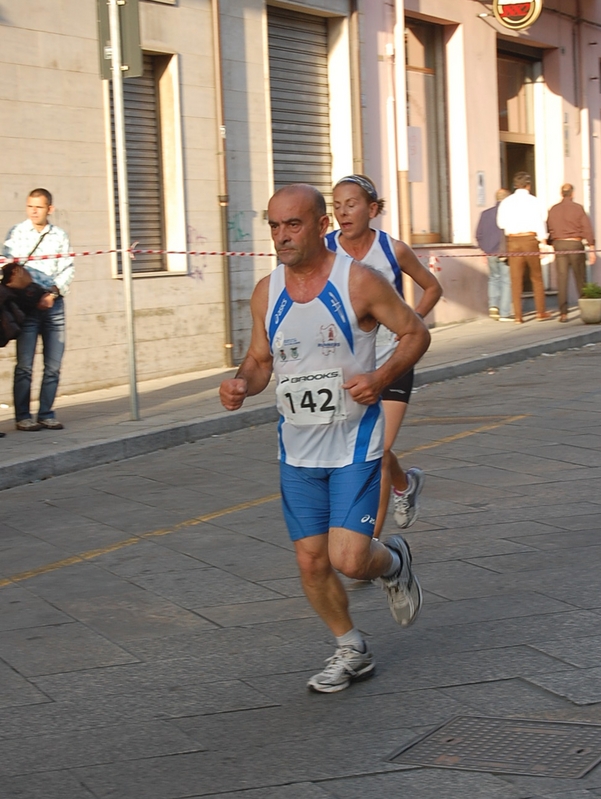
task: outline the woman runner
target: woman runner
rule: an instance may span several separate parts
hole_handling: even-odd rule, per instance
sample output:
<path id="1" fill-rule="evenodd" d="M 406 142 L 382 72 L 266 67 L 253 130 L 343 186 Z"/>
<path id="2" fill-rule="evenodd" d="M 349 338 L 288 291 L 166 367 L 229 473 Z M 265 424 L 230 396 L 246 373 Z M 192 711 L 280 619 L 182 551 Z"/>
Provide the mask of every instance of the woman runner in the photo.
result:
<path id="1" fill-rule="evenodd" d="M 326 244 L 330 250 L 343 252 L 381 272 L 402 297 L 402 272 L 408 274 L 423 291 L 415 310 L 416 314 L 422 318 L 430 312 L 441 297 L 442 289 L 438 281 L 430 271 L 423 266 L 409 246 L 370 226 L 370 222 L 383 211 L 384 200 L 379 198 L 374 182 L 362 175 L 349 175 L 338 181 L 333 190 L 334 213 L 340 228 L 327 235 Z M 418 498 L 423 486 L 424 472 L 415 467 L 404 472 L 392 450 L 397 435 L 406 412 L 413 385 L 413 369 L 388 387 L 382 396 L 385 419 L 385 435 L 382 465 L 380 502 L 373 538 L 379 538 L 386 517 L 391 486 L 393 491 L 394 517 L 399 528 L 407 528 L 416 521 L 419 510 Z M 378 334 L 376 354 L 378 366 L 387 360 L 397 344 L 395 335 L 382 326 Z"/>

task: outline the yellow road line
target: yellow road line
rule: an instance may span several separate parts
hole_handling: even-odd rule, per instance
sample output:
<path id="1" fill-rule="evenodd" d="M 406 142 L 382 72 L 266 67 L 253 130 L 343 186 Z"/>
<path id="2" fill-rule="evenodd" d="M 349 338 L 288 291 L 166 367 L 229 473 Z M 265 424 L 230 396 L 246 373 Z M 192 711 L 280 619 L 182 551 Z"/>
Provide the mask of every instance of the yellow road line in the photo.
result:
<path id="1" fill-rule="evenodd" d="M 418 426 L 441 424 L 471 424 L 479 422 L 495 422 L 500 421 L 505 423 L 508 419 L 507 415 L 499 414 L 478 416 L 453 416 L 433 417 L 417 416 L 403 421 L 403 427 Z"/>
<path id="2" fill-rule="evenodd" d="M 84 552 L 64 559 L 13 575 L 0 581 L 0 588 L 14 584 L 76 564 L 89 561 L 99 557 L 137 544 L 144 540 L 171 534 L 183 529 L 205 523 L 217 518 L 271 502 L 280 498 L 280 493 L 273 494 L 186 520 L 167 528 L 162 528 L 125 539 L 108 546 Z M 527 418 L 527 414 L 508 417 L 502 420 L 449 436 L 411 449 L 397 454 L 407 456 L 417 452 L 433 448 L 500 427 L 515 421 Z"/>
<path id="3" fill-rule="evenodd" d="M 91 560 L 106 554 L 126 548 L 147 539 L 171 534 L 185 528 L 207 522 L 220 517 L 273 501 L 280 498 L 280 494 L 279 493 L 246 502 L 184 521 L 170 527 L 152 531 L 120 541 L 102 548 L 87 551 L 28 571 L 22 572 L 0 581 L 0 588 L 79 563 Z"/>
<path id="4" fill-rule="evenodd" d="M 485 432 L 522 419 L 527 418 L 530 414 L 524 414 L 507 417 L 502 421 L 481 426 L 472 430 L 465 431 L 448 436 L 430 443 L 418 446 L 405 452 L 396 453 L 399 457 L 404 456 L 443 445 L 449 443 L 483 432 Z"/>

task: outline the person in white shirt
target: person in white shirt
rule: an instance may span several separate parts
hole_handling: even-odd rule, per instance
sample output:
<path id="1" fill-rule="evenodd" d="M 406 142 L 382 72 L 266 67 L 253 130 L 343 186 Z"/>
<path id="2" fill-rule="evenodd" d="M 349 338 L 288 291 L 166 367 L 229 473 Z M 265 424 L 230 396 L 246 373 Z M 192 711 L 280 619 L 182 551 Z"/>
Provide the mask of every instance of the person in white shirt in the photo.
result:
<path id="1" fill-rule="evenodd" d="M 539 251 L 539 243 L 546 243 L 548 237 L 545 212 L 537 198 L 530 193 L 531 177 L 527 172 L 517 172 L 512 181 L 516 191 L 500 203 L 497 213 L 497 225 L 505 233 L 510 271 L 515 320 L 519 324 L 523 323 L 522 308 L 522 298 L 524 271 L 528 267 L 533 288 L 537 321 L 549 320 L 552 315 L 545 310 L 545 297 Z"/>
<path id="2" fill-rule="evenodd" d="M 50 301 L 46 308 L 37 308 L 27 314 L 17 341 L 17 361 L 14 377 L 14 395 L 16 428 L 21 431 L 58 430 L 64 427 L 55 416 L 53 406 L 59 382 L 60 370 L 65 344 L 65 317 L 63 300 L 74 277 L 73 259 L 68 254 L 70 249 L 68 237 L 65 231 L 49 222 L 48 217 L 54 211 L 51 193 L 41 187 L 30 192 L 27 199 L 27 219 L 11 228 L 4 244 L 4 254 L 5 258 L 24 259 L 32 255 L 40 256 L 61 255 L 61 257 L 25 261 L 25 266 L 35 282 L 48 290 Z M 44 371 L 40 391 L 37 420 L 32 417 L 30 409 L 32 370 L 38 336 L 42 338 L 43 348 Z"/>

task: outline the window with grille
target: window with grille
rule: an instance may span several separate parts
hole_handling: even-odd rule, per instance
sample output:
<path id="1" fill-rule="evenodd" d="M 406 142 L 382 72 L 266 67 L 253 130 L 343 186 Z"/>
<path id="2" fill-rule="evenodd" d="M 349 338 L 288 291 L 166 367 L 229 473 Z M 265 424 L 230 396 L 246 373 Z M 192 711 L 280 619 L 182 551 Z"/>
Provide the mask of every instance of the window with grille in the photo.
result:
<path id="1" fill-rule="evenodd" d="M 140 249 L 165 250 L 165 231 L 160 126 L 160 110 L 158 84 L 159 73 L 164 69 L 165 57 L 144 54 L 144 73 L 142 77 L 130 78 L 123 80 L 125 133 L 129 198 L 131 243 L 137 242 Z M 165 270 L 165 255 L 157 254 L 137 255 L 132 262 L 132 270 L 136 272 L 149 272 Z M 120 225 L 117 186 L 116 156 L 112 91 L 111 83 L 111 127 L 117 249 L 121 247 Z M 121 259 L 118 258 L 118 266 L 121 273 Z"/>
<path id="2" fill-rule="evenodd" d="M 268 9 L 268 28 L 274 183 L 275 189 L 292 182 L 306 182 L 317 187 L 331 204 L 332 182 L 332 162 L 330 134 L 328 67 L 328 39 L 327 22 L 325 18 L 271 6 Z"/>
<path id="3" fill-rule="evenodd" d="M 408 137 L 410 152 L 410 165 L 409 169 L 412 243 L 425 244 L 450 240 L 446 110 L 443 29 L 439 26 L 407 18 L 405 34 L 407 90 Z"/>

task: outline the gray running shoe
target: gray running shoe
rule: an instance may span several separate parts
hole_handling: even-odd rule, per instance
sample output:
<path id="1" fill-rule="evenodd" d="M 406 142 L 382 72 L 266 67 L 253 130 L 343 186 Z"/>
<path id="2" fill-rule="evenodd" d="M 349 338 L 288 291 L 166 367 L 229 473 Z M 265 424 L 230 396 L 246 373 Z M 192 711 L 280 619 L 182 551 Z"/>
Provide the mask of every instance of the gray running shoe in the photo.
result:
<path id="1" fill-rule="evenodd" d="M 420 612 L 423 600 L 421 587 L 417 577 L 413 574 L 411 563 L 412 559 L 409 547 L 401 535 L 394 535 L 386 540 L 384 545 L 398 554 L 401 561 L 401 566 L 398 572 L 390 578 L 380 578 L 382 586 L 386 593 L 390 610 L 393 617 L 398 624 L 404 627 L 413 624 L 416 620 Z"/>
<path id="2" fill-rule="evenodd" d="M 373 675 L 375 668 L 375 661 L 369 647 L 365 643 L 365 652 L 360 652 L 352 647 L 346 646 L 338 648 L 333 656 L 326 660 L 326 668 L 321 672 L 315 675 L 308 681 L 307 685 L 310 690 L 317 692 L 331 693 L 341 691 L 349 687 L 352 682 L 367 679 Z"/>
<path id="3" fill-rule="evenodd" d="M 406 475 L 408 487 L 403 493 L 393 490 L 394 518 L 397 525 L 402 529 L 408 528 L 417 520 L 419 512 L 419 504 L 418 499 L 423 487 L 425 476 L 424 472 L 416 466 L 407 470 Z"/>

